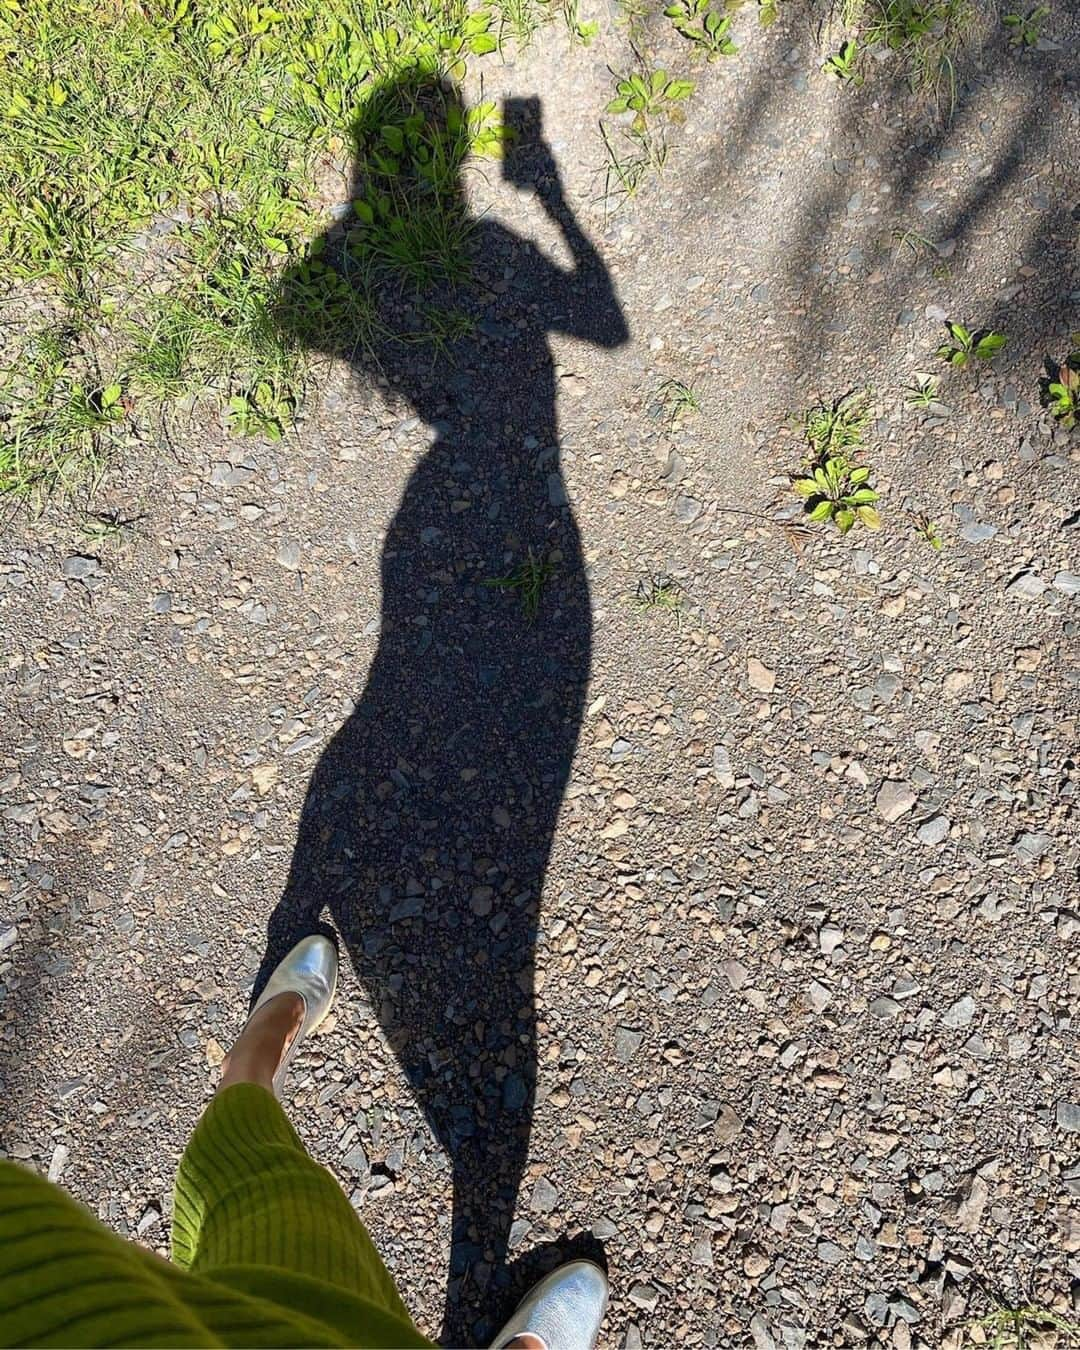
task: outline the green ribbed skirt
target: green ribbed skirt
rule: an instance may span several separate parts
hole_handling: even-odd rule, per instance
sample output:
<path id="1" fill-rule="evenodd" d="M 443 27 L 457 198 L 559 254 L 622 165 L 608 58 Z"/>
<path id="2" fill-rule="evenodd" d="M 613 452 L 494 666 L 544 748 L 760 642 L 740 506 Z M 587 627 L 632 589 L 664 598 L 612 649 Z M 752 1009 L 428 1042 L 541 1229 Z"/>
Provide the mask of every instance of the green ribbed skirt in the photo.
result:
<path id="1" fill-rule="evenodd" d="M 237 1084 L 219 1093 L 204 1113 L 183 1155 L 176 1179 L 172 1264 L 116 1236 L 55 1185 L 14 1164 L 0 1161 L 0 1344 L 7 1346 L 246 1346 L 257 1347 L 348 1346 L 380 1350 L 431 1345 L 416 1330 L 366 1230 L 334 1178 L 309 1157 L 273 1095 L 253 1084 Z"/>

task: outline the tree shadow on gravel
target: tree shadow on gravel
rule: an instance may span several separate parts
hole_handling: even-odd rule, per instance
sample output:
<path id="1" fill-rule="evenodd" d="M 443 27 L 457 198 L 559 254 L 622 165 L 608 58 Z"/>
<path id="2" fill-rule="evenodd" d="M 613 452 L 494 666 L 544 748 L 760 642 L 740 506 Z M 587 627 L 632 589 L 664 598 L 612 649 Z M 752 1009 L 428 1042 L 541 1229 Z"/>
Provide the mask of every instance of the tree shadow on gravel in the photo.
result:
<path id="1" fill-rule="evenodd" d="M 836 85 L 827 92 L 825 120 L 814 116 L 817 71 L 807 77 L 830 6 L 814 4 L 776 32 L 802 44 L 787 62 L 761 62 L 712 152 L 695 174 L 701 223 L 714 219 L 720 202 L 728 213 L 727 229 L 737 235 L 765 213 L 779 222 L 773 238 L 762 241 L 760 270 L 773 291 L 754 316 L 783 312 L 783 325 L 771 350 L 779 387 L 792 378 L 816 382 L 835 349 L 875 354 L 914 325 L 925 326 L 927 308 L 936 305 L 971 328 L 998 328 L 1010 335 L 1009 349 L 996 368 L 1006 372 L 1022 350 L 1057 351 L 1075 323 L 1076 291 L 1075 236 L 1080 200 L 1064 166 L 1077 158 L 1069 117 L 1077 95 L 1080 14 L 1062 6 L 1046 24 L 1058 46 L 1037 52 L 1011 49 L 997 7 L 974 6 L 974 21 L 939 98 L 909 90 L 899 55 L 879 51 L 882 61 L 863 59 L 867 82 L 859 90 Z M 939 321 L 929 330 L 923 367 L 942 373 L 931 352 L 948 335 Z M 797 176 L 782 152 L 791 143 L 799 147 Z M 1038 391 L 1031 381 L 1021 395 L 1034 404 Z"/>
<path id="2" fill-rule="evenodd" d="M 453 93 L 420 75 L 388 85 L 365 104 L 357 129 L 356 219 L 327 235 L 318 265 L 297 270 L 282 290 L 281 320 L 303 341 L 316 344 L 326 311 L 322 350 L 366 349 L 354 362 L 363 382 L 385 381 L 432 430 L 431 444 L 408 477 L 381 554 L 382 609 L 378 648 L 350 716 L 324 751 L 309 784 L 286 890 L 269 923 L 267 952 L 255 990 L 295 939 L 316 927 L 325 905 L 453 1172 L 452 1254 L 443 1339 L 456 1346 L 486 1334 L 535 1269 L 508 1265 L 509 1234 L 528 1151 L 536 1073 L 534 954 L 545 869 L 581 722 L 590 667 L 591 613 L 580 537 L 561 476 L 550 331 L 612 349 L 627 340 L 627 328 L 603 265 L 566 205 L 553 159 L 540 138 L 538 101 L 506 110 L 520 135 L 505 164 L 517 183 L 532 186 L 574 260 L 566 270 L 496 221 L 468 219 L 459 175 L 490 111 L 465 109 Z M 518 585 L 530 567 L 546 576 L 534 613 Z M 355 333 L 340 329 L 347 314 L 358 317 Z M 418 340 L 434 328 L 439 344 Z"/>

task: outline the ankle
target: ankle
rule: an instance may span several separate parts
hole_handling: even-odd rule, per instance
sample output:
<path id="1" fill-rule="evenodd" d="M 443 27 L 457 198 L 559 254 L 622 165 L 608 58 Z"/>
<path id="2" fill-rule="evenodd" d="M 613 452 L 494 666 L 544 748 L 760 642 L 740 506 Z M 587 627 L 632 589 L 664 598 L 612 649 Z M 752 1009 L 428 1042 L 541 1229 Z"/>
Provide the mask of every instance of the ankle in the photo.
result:
<path id="1" fill-rule="evenodd" d="M 272 1091 L 274 1076 L 288 1047 L 302 1026 L 305 1004 L 298 994 L 284 993 L 273 998 L 252 1016 L 224 1061 L 219 1090 L 239 1082 L 252 1082 Z"/>

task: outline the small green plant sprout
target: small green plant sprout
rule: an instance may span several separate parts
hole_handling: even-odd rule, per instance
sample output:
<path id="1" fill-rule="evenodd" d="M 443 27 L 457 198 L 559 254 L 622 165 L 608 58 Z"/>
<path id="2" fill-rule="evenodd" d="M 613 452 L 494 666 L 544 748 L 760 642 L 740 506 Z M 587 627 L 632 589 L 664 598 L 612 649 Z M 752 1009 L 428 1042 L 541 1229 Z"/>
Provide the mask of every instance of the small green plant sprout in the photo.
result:
<path id="1" fill-rule="evenodd" d="M 634 73 L 622 78 L 616 78 L 616 97 L 609 102 L 606 109 L 608 113 L 634 112 L 632 127 L 636 132 L 644 132 L 650 116 L 655 115 L 688 98 L 693 91 L 695 85 L 691 81 L 669 78 L 667 71 L 658 67 L 647 75 Z"/>
<path id="2" fill-rule="evenodd" d="M 929 374 L 916 373 L 912 384 L 908 386 L 905 392 L 907 405 L 911 408 L 926 412 L 932 412 L 937 408 L 943 407 L 938 400 L 938 389 L 939 381 L 937 377 Z"/>
<path id="3" fill-rule="evenodd" d="M 1072 352 L 1060 366 L 1048 360 L 1047 366 L 1050 376 L 1043 384 L 1043 401 L 1059 425 L 1065 429 L 1072 429 L 1080 420 L 1080 333 L 1071 334 Z"/>
<path id="4" fill-rule="evenodd" d="M 934 245 L 929 239 L 915 231 L 910 229 L 899 227 L 893 230 L 892 235 L 895 245 L 894 259 L 898 259 L 908 250 L 914 259 L 919 259 L 934 252 Z"/>
<path id="5" fill-rule="evenodd" d="M 90 404 L 100 420 L 100 425 L 105 425 L 123 420 L 125 416 L 125 408 L 122 399 L 122 386 L 117 383 L 112 383 L 92 393 L 89 397 Z"/>
<path id="6" fill-rule="evenodd" d="M 280 393 L 268 382 L 261 382 L 245 394 L 236 395 L 228 399 L 227 421 L 230 430 L 235 434 L 243 436 L 263 436 L 267 441 L 276 442 L 281 440 L 286 427 L 290 424 L 294 407 L 292 399 Z"/>
<path id="7" fill-rule="evenodd" d="M 487 588 L 518 592 L 523 610 L 527 618 L 534 619 L 538 611 L 543 590 L 554 574 L 555 570 L 554 558 L 537 558 L 530 547 L 526 559 L 505 576 L 484 579 L 482 583 Z"/>
<path id="8" fill-rule="evenodd" d="M 955 368 L 962 368 L 970 364 L 973 359 L 984 363 L 994 360 L 1007 343 L 1006 335 L 990 330 L 970 330 L 958 323 L 946 321 L 951 340 L 940 345 L 935 354 Z"/>
<path id="9" fill-rule="evenodd" d="M 943 548 L 943 540 L 936 526 L 925 513 L 913 513 L 912 521 L 915 532 L 933 548 L 939 551 Z"/>
<path id="10" fill-rule="evenodd" d="M 560 6 L 565 26 L 571 40 L 579 43 L 583 46 L 588 46 L 599 33 L 599 23 L 593 20 L 582 20 L 580 16 L 578 0 L 564 0 Z"/>
<path id="11" fill-rule="evenodd" d="M 87 515 L 79 525 L 80 533 L 88 540 L 98 544 L 120 544 L 124 539 L 127 532 L 136 522 L 136 517 L 129 518 L 116 511 L 107 511 Z"/>
<path id="12" fill-rule="evenodd" d="M 686 415 L 700 412 L 701 406 L 698 396 L 692 387 L 683 381 L 670 378 L 662 384 L 658 391 L 658 405 L 672 427 L 678 425 Z"/>
<path id="13" fill-rule="evenodd" d="M 775 22 L 779 14 L 780 0 L 757 0 L 757 9 L 759 22 L 762 27 L 769 27 Z M 747 0 L 724 0 L 724 9 L 730 14 L 734 14 L 742 8 Z"/>
<path id="14" fill-rule="evenodd" d="M 831 405 L 820 404 L 808 409 L 802 418 L 802 429 L 811 451 L 812 462 L 816 463 L 847 452 L 861 446 L 863 432 L 870 420 L 869 395 L 862 390 L 846 396 Z"/>
<path id="15" fill-rule="evenodd" d="M 848 39 L 842 43 L 838 51 L 827 58 L 822 67 L 823 72 L 844 84 L 856 87 L 863 85 L 864 78 L 858 68 L 858 63 L 860 54 L 857 42 L 853 39 Z"/>
<path id="16" fill-rule="evenodd" d="M 948 278 L 951 274 L 950 266 L 940 254 L 939 247 L 927 238 L 910 229 L 896 228 L 892 235 L 895 244 L 894 262 L 908 253 L 916 265 L 929 263 L 931 274 L 937 279 Z"/>
<path id="17" fill-rule="evenodd" d="M 1014 48 L 1026 49 L 1035 47 L 1040 40 L 1042 22 L 1049 16 L 1050 11 L 1047 6 L 1040 5 L 1025 13 L 1019 11 L 1002 15 L 1002 23 L 1010 30 L 1009 45 Z"/>
<path id="18" fill-rule="evenodd" d="M 671 19 L 677 32 L 707 54 L 709 60 L 737 54 L 738 49 L 728 35 L 732 20 L 730 15 L 723 15 L 713 8 L 713 0 L 676 0 L 664 10 L 665 16 Z"/>
<path id="19" fill-rule="evenodd" d="M 1027 1305 L 1006 1304 L 995 1299 L 996 1305 L 992 1311 L 968 1325 L 972 1328 L 978 1328 L 979 1342 L 989 1350 L 1070 1350 L 1080 1346 L 1080 1323 L 1049 1308 Z M 974 1337 L 964 1343 L 975 1344 Z"/>
<path id="20" fill-rule="evenodd" d="M 639 582 L 633 602 L 638 612 L 668 614 L 674 616 L 677 627 L 681 629 L 683 613 L 684 596 L 681 588 L 675 580 L 663 575 L 653 575 Z"/>

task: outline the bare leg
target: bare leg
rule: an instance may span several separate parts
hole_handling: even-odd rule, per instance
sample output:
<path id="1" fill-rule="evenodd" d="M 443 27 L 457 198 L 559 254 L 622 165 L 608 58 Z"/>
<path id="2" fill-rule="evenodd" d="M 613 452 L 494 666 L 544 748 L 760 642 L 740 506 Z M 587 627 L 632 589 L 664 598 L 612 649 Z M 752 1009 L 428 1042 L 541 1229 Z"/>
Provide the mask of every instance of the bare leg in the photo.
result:
<path id="1" fill-rule="evenodd" d="M 297 993 L 283 993 L 271 999 L 251 1017 L 240 1036 L 226 1057 L 218 1091 L 240 1082 L 255 1083 L 273 1092 L 273 1077 L 285 1052 L 302 1025 L 304 1014 L 304 1001 Z"/>

